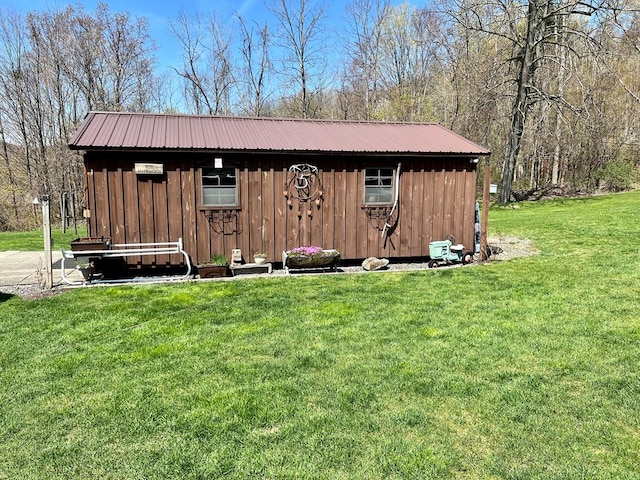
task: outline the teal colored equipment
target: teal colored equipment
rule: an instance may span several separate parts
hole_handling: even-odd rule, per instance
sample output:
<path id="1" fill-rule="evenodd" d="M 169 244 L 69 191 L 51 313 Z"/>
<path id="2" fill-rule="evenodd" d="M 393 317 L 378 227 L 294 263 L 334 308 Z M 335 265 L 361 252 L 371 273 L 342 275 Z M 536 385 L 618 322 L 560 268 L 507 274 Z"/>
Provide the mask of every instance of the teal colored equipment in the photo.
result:
<path id="1" fill-rule="evenodd" d="M 439 266 L 457 263 L 468 264 L 473 262 L 473 255 L 471 251 L 467 249 L 461 244 L 455 244 L 450 240 L 445 240 L 441 241 L 434 241 L 429 244 L 429 254 L 430 260 L 428 263 L 428 268 L 435 268 Z"/>

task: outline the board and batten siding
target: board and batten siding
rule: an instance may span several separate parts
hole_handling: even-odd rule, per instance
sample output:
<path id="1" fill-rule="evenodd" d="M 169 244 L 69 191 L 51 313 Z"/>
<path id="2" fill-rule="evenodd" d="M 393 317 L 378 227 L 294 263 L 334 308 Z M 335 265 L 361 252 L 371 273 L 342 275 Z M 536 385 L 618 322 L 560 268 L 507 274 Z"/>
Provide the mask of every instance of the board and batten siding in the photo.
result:
<path id="1" fill-rule="evenodd" d="M 429 256 L 429 242 L 452 236 L 469 248 L 473 248 L 476 192 L 476 166 L 468 158 L 370 157 L 311 155 L 169 152 L 90 152 L 85 153 L 86 206 L 90 211 L 88 235 L 110 237 L 113 243 L 139 243 L 183 240 L 185 249 L 195 264 L 205 262 L 214 254 L 222 254 L 231 259 L 231 249 L 240 248 L 246 261 L 250 262 L 254 253 L 266 252 L 272 262 L 281 261 L 281 251 L 304 245 L 315 245 L 339 250 L 344 260 L 363 259 L 370 256 L 392 258 Z M 396 225 L 383 237 L 384 220 L 389 209 L 363 206 L 365 168 L 397 168 L 398 162 L 402 163 Z M 224 166 L 236 166 L 238 173 L 238 206 L 220 209 L 202 206 L 200 165 L 210 165 L 215 156 L 224 157 Z M 284 193 L 289 165 L 307 163 L 318 166 L 323 195 L 319 203 L 288 204 Z M 180 255 L 129 257 L 130 266 L 158 266 L 179 265 L 183 260 Z M 163 174 L 135 174 L 136 162 L 163 164 Z"/>

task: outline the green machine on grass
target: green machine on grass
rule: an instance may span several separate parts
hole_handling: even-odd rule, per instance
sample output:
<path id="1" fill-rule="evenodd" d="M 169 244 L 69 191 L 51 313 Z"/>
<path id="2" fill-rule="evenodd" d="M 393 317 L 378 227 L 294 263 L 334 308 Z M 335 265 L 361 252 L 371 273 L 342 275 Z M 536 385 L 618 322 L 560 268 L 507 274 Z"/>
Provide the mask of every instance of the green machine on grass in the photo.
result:
<path id="1" fill-rule="evenodd" d="M 429 247 L 429 253 L 430 259 L 428 263 L 428 268 L 435 268 L 442 265 L 446 265 L 458 263 L 468 264 L 473 262 L 473 253 L 461 244 L 453 244 L 454 239 L 451 238 L 446 240 L 430 242 Z"/>

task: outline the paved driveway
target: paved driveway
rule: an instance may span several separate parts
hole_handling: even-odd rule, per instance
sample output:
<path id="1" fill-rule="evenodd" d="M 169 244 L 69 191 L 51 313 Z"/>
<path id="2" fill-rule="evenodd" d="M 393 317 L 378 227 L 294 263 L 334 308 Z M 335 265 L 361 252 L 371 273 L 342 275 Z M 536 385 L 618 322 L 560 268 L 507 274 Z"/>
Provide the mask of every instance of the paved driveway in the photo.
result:
<path id="1" fill-rule="evenodd" d="M 23 285 L 40 284 L 39 273 L 40 271 L 43 279 L 45 274 L 44 251 L 31 252 L 9 251 L 2 251 L 0 254 L 0 286 L 15 285 Z M 62 255 L 60 251 L 52 250 L 53 266 L 53 282 L 55 286 L 61 283 L 61 272 L 60 268 Z M 67 261 L 65 265 L 68 277 L 74 278 L 80 273 L 74 271 L 75 264 L 71 261 Z"/>

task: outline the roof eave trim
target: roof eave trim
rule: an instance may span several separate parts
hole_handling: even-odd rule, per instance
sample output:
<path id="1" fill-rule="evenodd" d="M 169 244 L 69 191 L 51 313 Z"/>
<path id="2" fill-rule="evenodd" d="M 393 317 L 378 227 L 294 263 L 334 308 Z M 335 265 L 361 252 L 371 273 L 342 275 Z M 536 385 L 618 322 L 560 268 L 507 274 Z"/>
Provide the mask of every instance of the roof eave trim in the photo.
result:
<path id="1" fill-rule="evenodd" d="M 368 155 L 419 156 L 423 157 L 428 156 L 434 157 L 443 156 L 471 157 L 482 156 L 491 156 L 491 151 L 459 152 L 426 152 L 404 151 L 352 151 L 330 150 L 288 150 L 266 149 L 241 149 L 219 148 L 173 148 L 151 147 L 124 147 L 102 146 L 86 146 L 71 144 L 67 146 L 72 150 L 92 152 L 101 151 L 151 152 L 163 152 L 167 153 L 172 152 L 176 153 L 181 152 L 204 153 L 225 153 L 274 154 L 301 155 L 324 155 L 328 154 L 339 155 Z"/>

